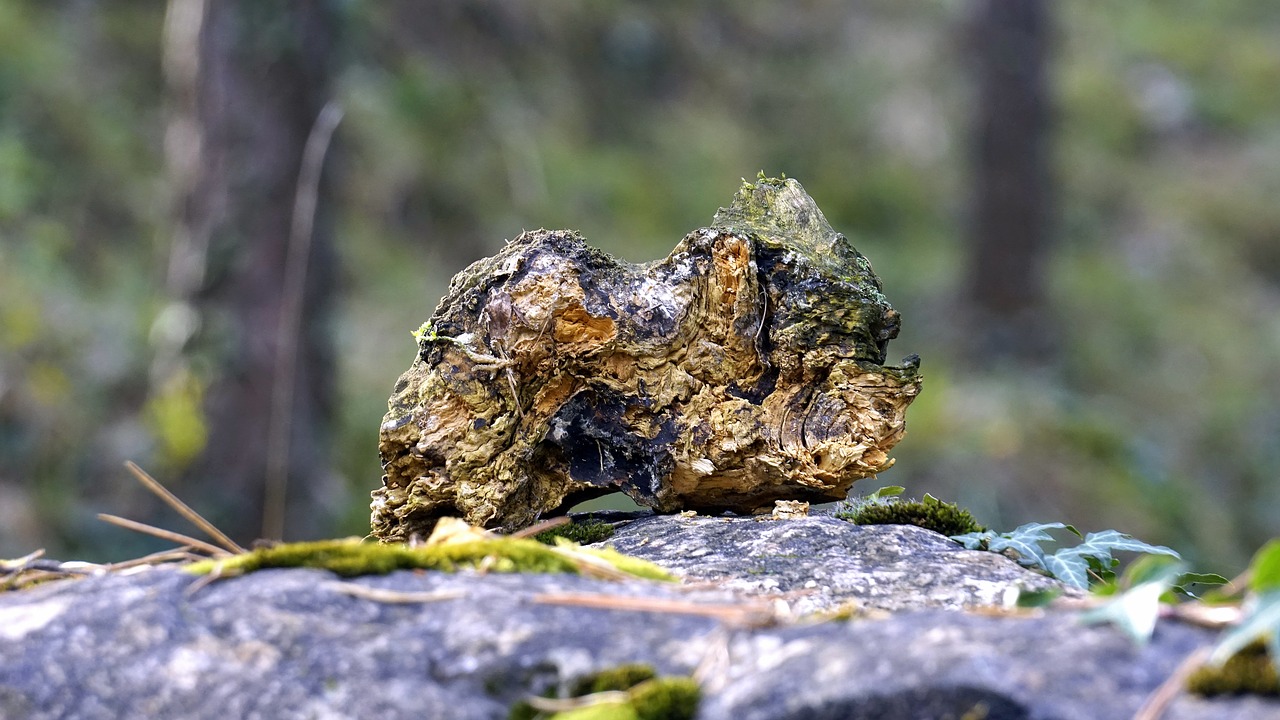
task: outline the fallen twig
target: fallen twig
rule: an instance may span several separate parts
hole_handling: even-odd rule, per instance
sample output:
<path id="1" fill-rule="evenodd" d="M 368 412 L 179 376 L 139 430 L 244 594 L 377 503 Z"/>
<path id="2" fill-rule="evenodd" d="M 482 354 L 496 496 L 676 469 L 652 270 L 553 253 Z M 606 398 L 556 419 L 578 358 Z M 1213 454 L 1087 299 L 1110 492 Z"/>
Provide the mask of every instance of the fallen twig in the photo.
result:
<path id="1" fill-rule="evenodd" d="M 109 571 L 121 571 L 143 566 L 153 566 L 168 563 L 174 563 L 187 562 L 205 559 L 205 556 L 194 553 L 192 546 L 184 546 L 180 548 L 153 553 L 141 557 L 106 565 L 104 568 Z"/>
<path id="2" fill-rule="evenodd" d="M 518 538 L 530 537 L 560 526 L 569 523 L 571 519 L 567 515 L 546 520 L 533 525 L 510 534 L 509 537 Z"/>

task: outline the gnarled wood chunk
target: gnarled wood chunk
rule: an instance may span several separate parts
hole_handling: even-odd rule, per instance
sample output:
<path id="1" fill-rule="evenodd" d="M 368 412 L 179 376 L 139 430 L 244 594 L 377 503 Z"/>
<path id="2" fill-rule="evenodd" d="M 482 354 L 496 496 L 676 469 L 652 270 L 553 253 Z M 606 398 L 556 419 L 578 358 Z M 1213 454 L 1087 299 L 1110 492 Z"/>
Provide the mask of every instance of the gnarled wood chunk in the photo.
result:
<path id="1" fill-rule="evenodd" d="M 904 434 L 904 412 L 921 387 L 914 355 L 898 367 L 884 366 L 886 345 L 898 332 L 899 318 L 886 299 L 868 261 L 829 225 L 816 205 L 795 180 L 762 179 L 745 185 L 710 227 L 688 234 L 665 259 L 641 265 L 619 262 L 567 231 L 529 231 L 457 275 L 431 319 L 416 333 L 419 355 L 395 386 L 379 436 L 384 485 L 372 494 L 373 535 L 388 541 L 426 535 L 440 516 L 460 516 L 479 526 L 515 528 L 590 497 L 618 490 L 663 513 L 683 510 L 748 512 L 772 508 L 775 500 L 828 501 L 843 499 L 853 482 L 892 465 L 888 453 Z"/>

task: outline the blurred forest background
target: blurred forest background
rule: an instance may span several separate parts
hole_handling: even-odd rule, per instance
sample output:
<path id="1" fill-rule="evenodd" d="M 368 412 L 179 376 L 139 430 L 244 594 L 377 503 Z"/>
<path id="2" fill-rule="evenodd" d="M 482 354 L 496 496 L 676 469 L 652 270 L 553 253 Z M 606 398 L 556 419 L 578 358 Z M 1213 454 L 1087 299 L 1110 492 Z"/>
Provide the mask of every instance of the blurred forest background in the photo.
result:
<path id="1" fill-rule="evenodd" d="M 760 170 L 798 178 L 838 228 L 873 262 L 905 326 L 890 355 L 921 354 L 926 380 L 893 469 L 854 490 L 897 484 L 959 502 L 999 530 L 1032 520 L 1073 522 L 1083 530 L 1115 528 L 1182 550 L 1200 569 L 1234 573 L 1264 539 L 1280 534 L 1280 14 L 1280 4 L 1258 0 L 1140 0 L 1055 3 L 1047 0 L 553 1 L 0 0 L 0 559 L 43 547 L 55 558 L 120 559 L 155 548 L 151 541 L 96 521 L 100 511 L 187 530 L 129 477 L 121 463 L 132 458 L 238 540 L 366 533 L 368 492 L 378 486 L 377 429 L 393 384 L 415 355 L 410 332 L 429 316 L 452 274 L 527 228 L 578 228 L 590 242 L 634 262 L 660 258 Z"/>

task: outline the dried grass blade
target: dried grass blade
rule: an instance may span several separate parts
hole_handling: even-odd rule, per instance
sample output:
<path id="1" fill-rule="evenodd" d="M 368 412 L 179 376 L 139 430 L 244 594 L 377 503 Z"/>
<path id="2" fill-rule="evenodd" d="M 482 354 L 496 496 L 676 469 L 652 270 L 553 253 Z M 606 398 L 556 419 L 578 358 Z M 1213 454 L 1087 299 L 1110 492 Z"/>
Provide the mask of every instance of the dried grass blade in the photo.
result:
<path id="1" fill-rule="evenodd" d="M 180 548 L 152 553 L 141 557 L 115 563 L 105 566 L 108 571 L 118 571 L 140 566 L 149 566 L 173 562 L 191 562 L 205 559 L 205 556 L 192 553 L 193 547 L 188 545 Z M 221 554 L 226 554 L 219 549 Z"/>
<path id="2" fill-rule="evenodd" d="M 531 526 L 509 534 L 509 537 L 516 538 L 521 538 L 530 537 L 571 522 L 569 516 L 561 516 L 537 523 Z"/>
<path id="3" fill-rule="evenodd" d="M 100 513 L 96 516 L 101 520 L 117 526 L 173 542 L 180 545 L 187 545 L 206 552 L 215 557 L 225 557 L 231 554 L 227 550 L 212 544 L 178 533 L 166 530 L 118 516 Z"/>
<path id="4" fill-rule="evenodd" d="M 44 556 L 45 550 L 41 548 L 21 557 L 9 560 L 0 560 L 0 573 L 5 573 L 18 572 L 26 568 L 32 562 Z"/>
<path id="5" fill-rule="evenodd" d="M 231 553 L 238 554 L 246 552 L 244 548 L 239 545 L 191 508 L 132 461 L 126 461 L 125 466 L 144 486 L 159 497 L 191 523 L 200 529 Z"/>

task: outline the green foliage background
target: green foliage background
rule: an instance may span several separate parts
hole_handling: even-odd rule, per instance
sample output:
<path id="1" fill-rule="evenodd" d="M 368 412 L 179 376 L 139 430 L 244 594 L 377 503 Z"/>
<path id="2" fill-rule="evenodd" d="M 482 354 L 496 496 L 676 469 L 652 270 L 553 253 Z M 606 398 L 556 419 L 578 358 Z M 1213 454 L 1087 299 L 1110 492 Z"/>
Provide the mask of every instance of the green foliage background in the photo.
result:
<path id="1" fill-rule="evenodd" d="M 905 323 L 892 354 L 920 353 L 927 381 L 886 481 L 959 502 L 991 527 L 1012 527 L 1028 520 L 1064 520 L 1087 530 L 1113 527 L 1180 550 L 1196 566 L 1230 573 L 1280 523 L 1280 119 L 1280 6 L 1260 0 L 1055 3 L 1054 87 L 1057 243 L 1049 263 L 1058 355 L 1041 367 L 959 362 L 953 311 L 964 271 L 971 86 L 965 63 L 966 2 L 616 2 L 485 3 L 451 0 L 413 11 L 414 3 L 345 3 L 338 213 L 340 413 L 334 449 L 353 511 L 338 535 L 365 532 L 367 492 L 378 484 L 376 432 L 392 384 L 413 358 L 412 330 L 428 317 L 452 273 L 529 227 L 569 227 L 631 261 L 660 257 L 761 169 L 798 178 L 831 219 L 872 260 Z M 154 339 L 166 330 L 164 279 L 174 214 L 164 163 L 166 107 L 161 69 L 162 2 L 0 2 L 0 445 L 0 558 L 43 546 L 56 555 L 117 556 L 132 546 L 92 519 L 99 510 L 125 515 L 142 499 L 119 464 L 131 458 L 163 477 L 199 450 L 204 437 L 198 385 L 150 386 Z"/>

